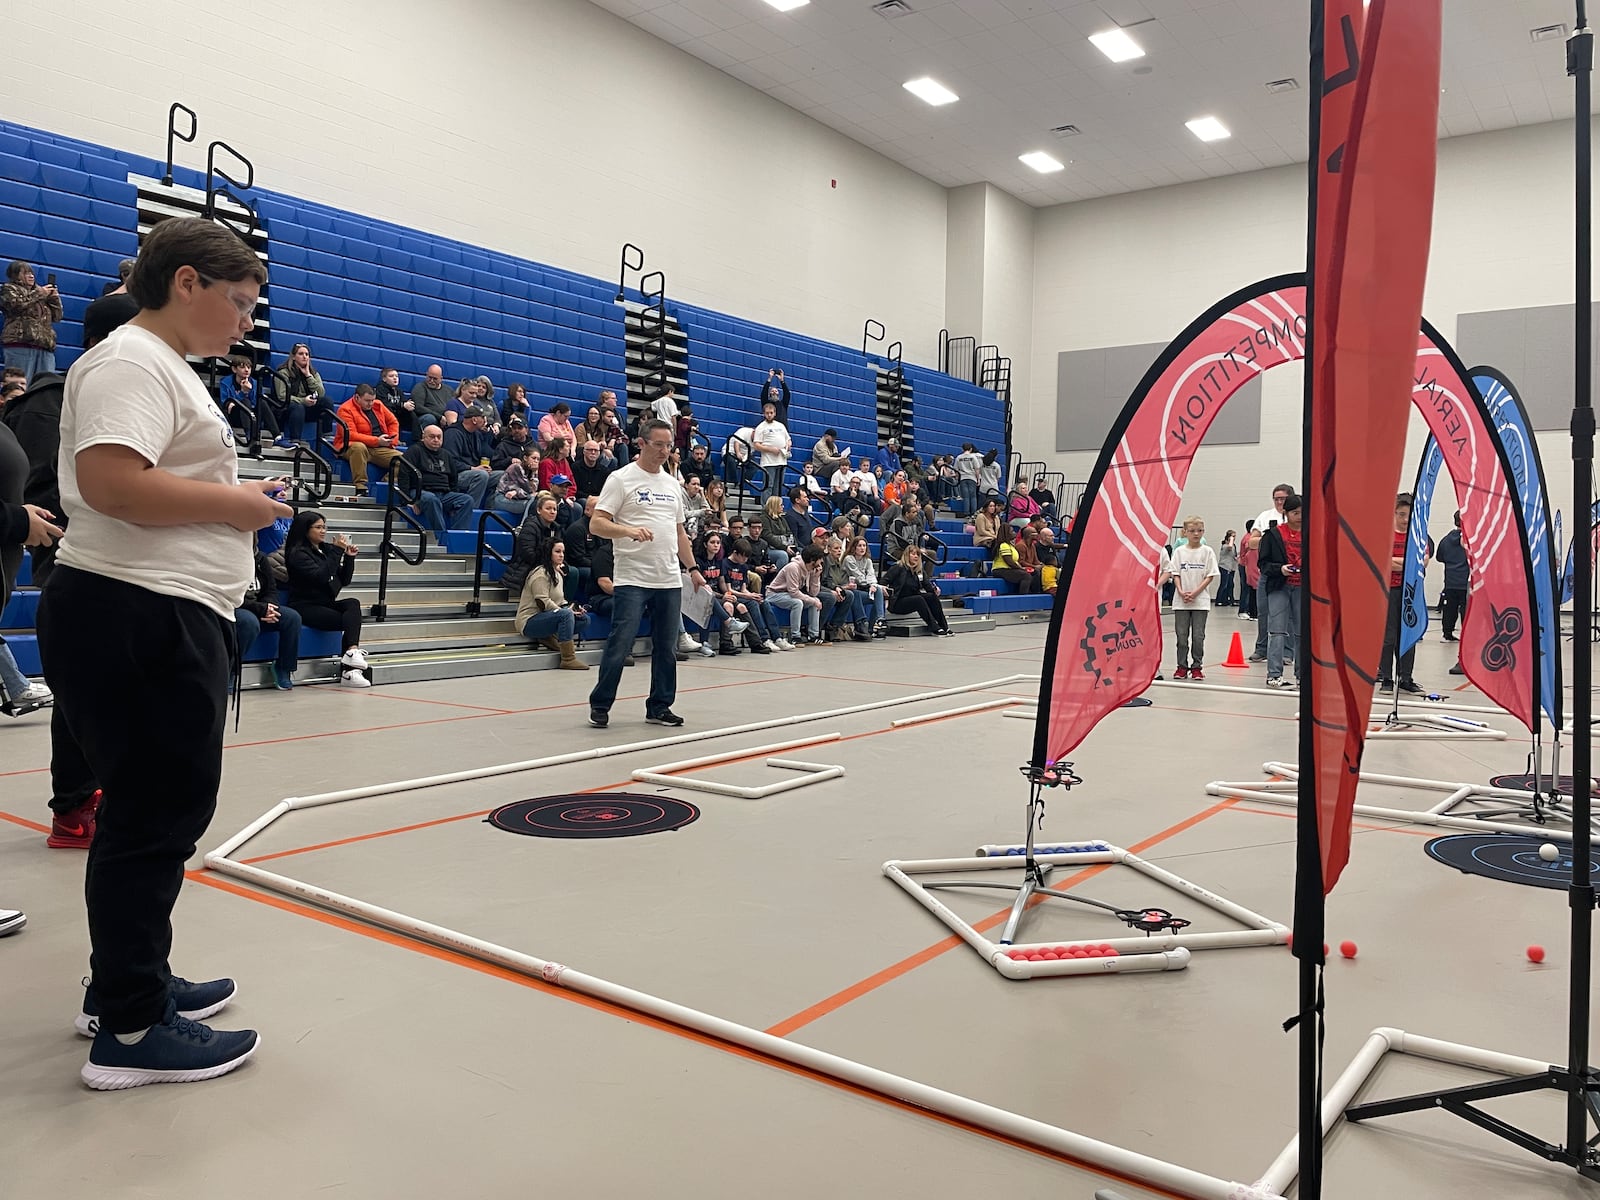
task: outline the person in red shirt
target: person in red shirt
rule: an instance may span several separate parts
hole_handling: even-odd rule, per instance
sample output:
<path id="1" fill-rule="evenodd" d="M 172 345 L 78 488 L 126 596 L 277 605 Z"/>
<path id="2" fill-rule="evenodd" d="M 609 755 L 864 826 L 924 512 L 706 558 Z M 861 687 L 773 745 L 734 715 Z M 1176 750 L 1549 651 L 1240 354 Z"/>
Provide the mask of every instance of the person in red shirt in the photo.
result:
<path id="1" fill-rule="evenodd" d="M 1399 656 L 1397 672 L 1395 664 L 1401 625 L 1404 594 L 1403 570 L 1413 503 L 1410 493 L 1400 493 L 1395 501 L 1388 615 L 1379 669 L 1378 686 L 1381 692 L 1393 692 L 1397 677 L 1400 691 L 1416 694 L 1423 690 L 1412 678 L 1415 655 L 1415 646 Z"/>
<path id="2" fill-rule="evenodd" d="M 400 457 L 398 420 L 394 413 L 377 398 L 375 389 L 370 384 L 360 384 L 352 397 L 338 408 L 339 423 L 334 430 L 334 447 L 349 464 L 356 496 L 364 497 L 368 490 L 367 468 L 370 461 L 386 472 L 394 459 Z"/>

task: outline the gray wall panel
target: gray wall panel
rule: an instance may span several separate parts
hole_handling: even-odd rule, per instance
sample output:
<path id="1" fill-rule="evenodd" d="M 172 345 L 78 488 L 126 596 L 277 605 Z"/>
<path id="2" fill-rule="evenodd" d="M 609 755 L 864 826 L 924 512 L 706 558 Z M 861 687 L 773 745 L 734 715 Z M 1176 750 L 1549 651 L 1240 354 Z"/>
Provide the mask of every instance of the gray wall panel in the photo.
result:
<path id="1" fill-rule="evenodd" d="M 1110 431 L 1111 425 L 1142 377 L 1166 347 L 1166 343 L 1146 344 L 1061 352 L 1058 356 L 1058 379 L 1056 452 L 1099 451 Z M 1205 444 L 1251 444 L 1260 442 L 1261 381 L 1258 377 L 1245 384 L 1219 412 L 1206 434 Z"/>
<path id="2" fill-rule="evenodd" d="M 1575 306 L 1557 305 L 1459 314 L 1454 344 L 1466 366 L 1492 365 L 1511 378 L 1524 402 L 1534 430 L 1564 430 L 1568 427 L 1573 401 L 1573 334 Z M 1600 305 L 1591 316 L 1591 327 L 1600 338 Z M 1590 386 L 1600 386 L 1600 360 Z"/>

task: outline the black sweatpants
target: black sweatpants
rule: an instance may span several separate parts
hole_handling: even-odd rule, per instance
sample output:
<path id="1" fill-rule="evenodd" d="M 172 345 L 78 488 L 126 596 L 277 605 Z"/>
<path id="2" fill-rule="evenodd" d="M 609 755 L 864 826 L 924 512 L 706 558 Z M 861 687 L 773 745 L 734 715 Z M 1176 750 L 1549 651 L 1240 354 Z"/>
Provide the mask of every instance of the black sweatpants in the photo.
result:
<path id="1" fill-rule="evenodd" d="M 941 632 L 948 628 L 941 604 L 937 598 L 918 593 L 896 595 L 889 604 L 889 611 L 897 615 L 916 613 L 928 628 Z"/>
<path id="2" fill-rule="evenodd" d="M 1442 632 L 1446 636 L 1454 636 L 1458 620 L 1464 614 L 1467 598 L 1467 589 L 1444 588 L 1442 592 L 1440 605 Z"/>
<path id="3" fill-rule="evenodd" d="M 38 614 L 38 636 L 57 710 L 103 790 L 95 837 L 88 852 L 85 891 L 91 947 L 91 970 L 104 1028 L 113 1033 L 137 1032 L 163 1019 L 170 984 L 171 917 L 188 861 L 214 815 L 220 781 L 229 671 L 232 658 L 232 624 L 200 604 L 60 565 L 44 590 Z"/>
<path id="4" fill-rule="evenodd" d="M 1395 659 L 1401 627 L 1404 591 L 1404 586 L 1390 588 L 1388 613 L 1380 663 L 1379 678 L 1411 683 L 1416 650 L 1415 646 L 1398 657 L 1398 675 L 1395 670 Z"/>
<path id="5" fill-rule="evenodd" d="M 305 627 L 325 631 L 342 631 L 341 652 L 360 645 L 362 614 L 360 602 L 351 597 L 329 604 L 297 602 L 292 605 L 301 616 Z"/>

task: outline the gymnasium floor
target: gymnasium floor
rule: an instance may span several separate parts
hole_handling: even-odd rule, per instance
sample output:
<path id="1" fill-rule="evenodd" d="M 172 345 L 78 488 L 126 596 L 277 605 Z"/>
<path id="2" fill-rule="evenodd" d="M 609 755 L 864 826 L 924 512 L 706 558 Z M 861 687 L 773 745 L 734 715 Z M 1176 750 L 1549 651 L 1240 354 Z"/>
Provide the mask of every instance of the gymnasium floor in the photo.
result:
<path id="1" fill-rule="evenodd" d="M 1187 971 L 1007 983 L 880 874 L 884 859 L 965 856 L 980 844 L 1020 839 L 1032 724 L 991 711 L 893 730 L 891 720 L 1037 688 L 1024 682 L 997 691 L 298 812 L 278 822 L 241 853 L 273 870 L 1223 1179 L 1254 1180 L 1294 1132 L 1294 1038 L 1279 1027 L 1295 1008 L 1295 963 L 1283 947 L 1198 952 Z M 1108 1184 L 1131 1198 L 1161 1194 L 640 1017 L 199 870 L 179 902 L 174 969 L 192 978 L 233 974 L 241 993 L 217 1025 L 261 1029 L 264 1047 L 246 1068 L 215 1082 L 96 1095 L 77 1082 L 87 1044 L 71 1030 L 86 962 L 79 853 L 45 849 L 47 723 L 38 716 L 0 727 L 0 904 L 27 909 L 28 929 L 1 942 L 0 1199 L 151 1197 L 639 1197 L 1087 1197 Z M 1330 908 L 1329 936 L 1358 942 L 1359 958 L 1329 965 L 1328 1076 L 1341 1070 L 1372 1027 L 1384 1025 L 1551 1061 L 1563 1058 L 1566 916 L 1563 893 L 1469 878 L 1426 860 L 1419 831 L 1364 823 Z M 629 673 L 609 731 L 584 724 L 589 675 L 549 672 L 343 691 L 328 686 L 246 695 L 242 730 L 229 736 L 223 797 L 203 854 L 283 798 L 664 735 L 642 723 L 643 665 Z M 1085 786 L 1050 799 L 1048 839 L 1108 839 L 1286 924 L 1291 915 L 1292 823 L 1287 813 L 1206 796 L 1208 779 L 1255 780 L 1265 759 L 1293 757 L 1292 698 L 1154 687 L 1152 708 L 1113 713 L 1074 756 Z M 978 634 L 683 663 L 678 708 L 694 732 L 1038 671 L 1043 624 Z M 497 803 L 539 795 L 626 785 L 634 768 L 833 731 L 843 739 L 795 753 L 846 768 L 846 777 L 756 802 L 680 791 L 703 815 L 681 831 L 623 840 L 563 841 L 509 836 L 480 820 Z M 1329 1146 L 1329 1197 L 1581 1197 L 1595 1190 L 1446 1116 L 1428 1114 L 1339 1129 Z M 1368 769 L 1470 781 L 1521 768 L 1524 744 L 1510 742 L 1389 742 L 1369 748 Z M 1081 890 L 1126 905 L 1166 904 L 1208 929 L 1226 926 L 1171 892 L 1110 872 Z M 1473 1081 L 1468 1073 L 1391 1055 L 1369 1095 Z M 1059 903 L 1027 918 L 1039 937 L 1115 937 L 1115 920 Z M 1559 1104 L 1540 1097 L 1496 1109 L 1560 1138 Z M 1449 650 L 1433 637 L 1420 648 L 1418 681 L 1445 691 Z M 709 777 L 759 785 L 778 776 L 758 760 L 709 769 Z M 941 893 L 954 909 L 975 919 L 998 910 L 997 894 Z M 1235 627 L 1250 641 L 1256 627 L 1213 613 L 1209 650 L 1219 660 Z M 1363 800 L 1424 807 L 1423 794 L 1368 788 Z M 1551 950 L 1545 966 L 1528 965 L 1522 948 L 1537 941 Z M 1260 684 L 1261 669 L 1212 677 Z"/>

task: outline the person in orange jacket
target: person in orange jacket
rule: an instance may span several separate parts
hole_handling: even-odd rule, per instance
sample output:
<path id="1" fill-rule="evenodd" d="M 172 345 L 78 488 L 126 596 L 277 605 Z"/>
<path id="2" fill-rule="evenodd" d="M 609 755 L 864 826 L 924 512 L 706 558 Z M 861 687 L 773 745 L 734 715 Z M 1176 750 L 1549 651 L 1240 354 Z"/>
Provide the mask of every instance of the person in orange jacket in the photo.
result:
<path id="1" fill-rule="evenodd" d="M 334 430 L 334 447 L 349 464 L 357 497 L 366 496 L 368 487 L 367 468 L 370 461 L 385 471 L 398 456 L 399 426 L 395 414 L 378 399 L 374 388 L 368 384 L 360 384 L 353 397 L 343 403 L 338 410 L 339 425 Z"/>

